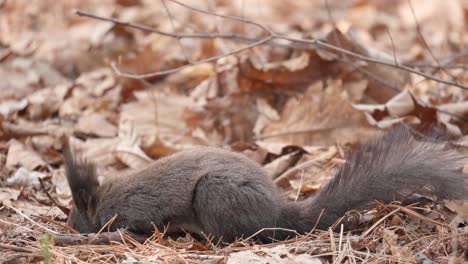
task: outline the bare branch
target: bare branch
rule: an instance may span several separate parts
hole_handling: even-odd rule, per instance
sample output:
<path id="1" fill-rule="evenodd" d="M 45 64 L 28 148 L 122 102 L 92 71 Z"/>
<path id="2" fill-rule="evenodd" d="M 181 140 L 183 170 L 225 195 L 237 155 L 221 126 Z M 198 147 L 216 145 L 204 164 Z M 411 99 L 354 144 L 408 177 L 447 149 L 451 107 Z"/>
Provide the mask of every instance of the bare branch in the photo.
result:
<path id="1" fill-rule="evenodd" d="M 122 72 L 115 63 L 111 63 L 112 68 L 117 74 L 127 78 L 142 79 L 151 78 L 166 75 L 177 72 L 183 69 L 196 65 L 215 61 L 221 58 L 235 54 L 252 48 L 258 46 L 271 40 L 274 37 L 269 36 L 251 44 L 228 53 L 215 56 L 200 60 L 178 67 L 166 70 L 145 74 L 134 74 L 127 72 Z"/>
<path id="2" fill-rule="evenodd" d="M 388 66 L 402 70 L 424 77 L 426 79 L 468 90 L 468 86 L 461 84 L 456 80 L 450 81 L 439 78 L 418 70 L 413 67 L 398 62 L 394 56 L 394 61 L 379 59 L 360 54 L 331 44 L 319 39 L 308 39 L 293 37 L 275 33 L 264 25 L 242 17 L 219 14 L 194 7 L 175 0 L 168 0 L 195 12 L 237 21 L 255 26 L 265 32 L 267 36 L 260 39 L 251 38 L 232 33 L 228 34 L 216 33 L 196 33 L 192 34 L 178 33 L 170 33 L 162 31 L 143 25 L 126 22 L 113 18 L 105 18 L 89 13 L 82 11 L 75 11 L 79 15 L 115 23 L 121 25 L 178 39 L 187 38 L 221 38 L 247 42 L 251 44 L 227 53 L 195 61 L 176 68 L 145 74 L 135 74 L 127 72 L 123 72 L 115 63 L 110 64 L 116 73 L 124 77 L 136 79 L 142 79 L 165 75 L 177 72 L 191 66 L 214 61 L 224 57 L 236 54 L 260 45 L 269 44 L 274 40 L 286 40 L 293 44 L 304 44 L 303 49 L 313 49 L 322 48 L 342 54 L 363 61 Z"/>
<path id="3" fill-rule="evenodd" d="M 97 234 L 54 234 L 53 237 L 54 244 L 60 246 L 73 245 L 106 244 L 110 244 L 114 242 L 122 243 L 125 238 L 132 239 L 141 243 L 145 242 L 148 237 L 136 234 L 126 231 L 119 231 L 121 230 L 113 232 L 104 232 Z"/>
<path id="4" fill-rule="evenodd" d="M 198 39 L 209 39 L 218 38 L 229 39 L 246 42 L 254 42 L 259 39 L 250 38 L 237 34 L 232 34 L 208 33 L 210 32 L 202 33 L 195 33 L 191 34 L 179 33 L 172 33 L 159 30 L 152 27 L 137 23 L 127 22 L 120 20 L 116 18 L 100 16 L 92 13 L 80 10 L 76 10 L 75 13 L 80 16 L 87 17 L 94 19 L 113 23 L 119 25 L 140 30 L 143 31 L 153 33 L 164 36 L 181 39 L 187 38 Z"/>

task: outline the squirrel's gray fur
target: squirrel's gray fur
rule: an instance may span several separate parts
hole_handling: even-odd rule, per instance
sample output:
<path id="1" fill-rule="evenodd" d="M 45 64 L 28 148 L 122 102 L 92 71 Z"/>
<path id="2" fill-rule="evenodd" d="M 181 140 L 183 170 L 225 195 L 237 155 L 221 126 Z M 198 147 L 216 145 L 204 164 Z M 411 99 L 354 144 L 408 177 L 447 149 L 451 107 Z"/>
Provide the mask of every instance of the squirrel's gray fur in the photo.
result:
<path id="1" fill-rule="evenodd" d="M 327 186 L 315 197 L 298 202 L 289 201 L 281 193 L 261 166 L 240 154 L 216 148 L 202 147 L 180 152 L 158 160 L 140 171 L 99 184 L 97 179 L 95 165 L 80 158 L 67 147 L 64 154 L 67 178 L 71 189 L 75 206 L 69 217 L 68 224 L 81 232 L 96 232 L 117 214 L 109 229 L 125 228 L 136 233 L 151 234 L 154 230 L 153 224 L 160 230 L 169 225 L 171 231 L 183 230 L 210 235 L 228 242 L 241 237 L 249 237 L 264 228 L 281 228 L 277 230 L 259 232 L 256 238 L 266 242 L 285 239 L 292 234 L 283 229 L 291 229 L 301 233 L 309 232 L 316 224 L 319 229 L 326 229 L 349 210 L 361 208 L 376 200 L 387 202 L 406 199 L 413 194 L 434 196 L 440 199 L 453 199 L 462 200 L 468 198 L 467 177 L 463 175 L 461 168 L 466 157 L 447 147 L 442 142 L 418 140 L 406 129 L 397 127 L 383 136 L 363 145 L 345 164 Z"/>

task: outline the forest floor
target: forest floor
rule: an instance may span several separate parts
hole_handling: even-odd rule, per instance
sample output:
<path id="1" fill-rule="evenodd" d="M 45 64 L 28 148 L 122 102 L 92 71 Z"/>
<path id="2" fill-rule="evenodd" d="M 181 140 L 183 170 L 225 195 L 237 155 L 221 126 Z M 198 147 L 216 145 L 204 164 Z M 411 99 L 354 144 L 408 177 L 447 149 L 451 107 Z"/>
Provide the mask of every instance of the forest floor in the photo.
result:
<path id="1" fill-rule="evenodd" d="M 98 164 L 98 174 L 103 178 L 141 168 L 153 160 L 195 145 L 222 146 L 244 154 L 263 165 L 276 184 L 293 200 L 312 196 L 320 191 L 357 147 L 382 131 L 398 123 L 436 126 L 450 136 L 452 145 L 464 154 L 468 153 L 468 31 L 468 0 L 410 0 L 289 1 L 273 0 L 240 1 L 112 0 L 78 0 L 54 1 L 0 0 L 0 262 L 11 263 L 167 263 L 466 263 L 468 259 L 468 204 L 454 201 L 411 206 L 377 204 L 369 210 L 354 212 L 366 220 L 356 232 L 342 232 L 339 225 L 327 231 L 316 231 L 290 240 L 264 245 L 252 240 L 241 240 L 228 245 L 196 240 L 189 235 L 179 238 L 164 238 L 158 233 L 145 241 L 126 233 L 111 233 L 91 237 L 75 234 L 66 224 L 71 195 L 64 172 L 62 153 L 65 138 L 87 158 Z"/>

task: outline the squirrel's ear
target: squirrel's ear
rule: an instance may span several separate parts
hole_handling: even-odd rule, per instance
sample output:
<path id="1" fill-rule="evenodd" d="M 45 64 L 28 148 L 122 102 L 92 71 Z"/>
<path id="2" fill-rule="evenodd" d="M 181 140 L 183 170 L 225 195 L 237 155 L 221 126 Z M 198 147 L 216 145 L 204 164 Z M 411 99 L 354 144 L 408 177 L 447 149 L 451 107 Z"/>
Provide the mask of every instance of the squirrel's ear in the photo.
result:
<path id="1" fill-rule="evenodd" d="M 76 153 L 74 153 L 71 149 L 69 141 L 67 140 L 64 145 L 64 161 L 67 180 L 72 194 L 73 200 L 78 210 L 83 212 L 87 212 L 99 186 L 99 184 L 96 173 L 96 165 L 82 158 Z"/>

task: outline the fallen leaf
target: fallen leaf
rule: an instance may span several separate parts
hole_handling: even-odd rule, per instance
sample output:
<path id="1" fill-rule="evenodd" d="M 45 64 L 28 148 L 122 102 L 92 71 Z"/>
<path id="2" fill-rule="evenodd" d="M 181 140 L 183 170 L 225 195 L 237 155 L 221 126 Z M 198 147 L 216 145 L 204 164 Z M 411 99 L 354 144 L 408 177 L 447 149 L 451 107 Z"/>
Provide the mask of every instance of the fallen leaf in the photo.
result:
<path id="1" fill-rule="evenodd" d="M 14 139 L 9 141 L 9 147 L 7 156 L 6 167 L 10 168 L 14 168 L 16 166 L 25 166 L 28 170 L 32 171 L 36 169 L 43 168 L 47 165 L 37 153 L 18 141 Z"/>
<path id="2" fill-rule="evenodd" d="M 266 126 L 261 135 L 262 140 L 268 142 L 277 142 L 288 143 L 292 145 L 329 145 L 338 142 L 355 142 L 359 140 L 363 140 L 373 134 L 373 130 L 368 126 L 364 115 L 353 109 L 342 89 L 340 81 L 329 82 L 329 87 L 323 88 L 321 83 L 316 83 L 310 86 L 304 95 L 298 99 L 294 98 L 290 98 L 282 111 L 280 120 L 273 122 Z"/>
<path id="3" fill-rule="evenodd" d="M 94 136 L 103 137 L 115 137 L 117 134 L 117 129 L 114 125 L 109 122 L 104 114 L 96 113 L 92 113 L 88 115 L 84 115 L 79 118 L 78 122 L 75 127 L 76 133 Z"/>
<path id="4" fill-rule="evenodd" d="M 5 117 L 7 117 L 24 109 L 25 109 L 28 104 L 28 101 L 25 99 L 21 99 L 23 100 L 13 100 L 7 101 L 0 103 L 0 114 L 1 114 Z"/>
<path id="5" fill-rule="evenodd" d="M 126 119 L 120 121 L 119 128 L 119 138 L 121 139 L 119 143 L 116 147 L 115 152 L 116 157 L 122 162 L 131 168 L 136 169 L 140 169 L 145 167 L 152 161 L 143 151 L 140 147 L 140 138 L 133 126 L 131 120 Z"/>
<path id="6" fill-rule="evenodd" d="M 9 200 L 12 201 L 17 200 L 20 194 L 20 191 L 15 189 L 4 187 L 0 187 L 0 202 L 3 201 Z"/>
<path id="7" fill-rule="evenodd" d="M 10 177 L 6 181 L 9 186 L 14 186 L 31 187 L 38 188 L 40 185 L 39 178 L 42 178 L 46 176 L 46 174 L 40 172 L 28 170 L 28 169 L 24 167 L 19 167 L 21 168 L 17 169 L 15 173 Z"/>

